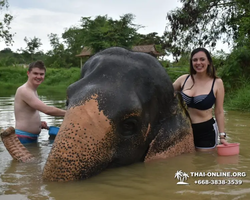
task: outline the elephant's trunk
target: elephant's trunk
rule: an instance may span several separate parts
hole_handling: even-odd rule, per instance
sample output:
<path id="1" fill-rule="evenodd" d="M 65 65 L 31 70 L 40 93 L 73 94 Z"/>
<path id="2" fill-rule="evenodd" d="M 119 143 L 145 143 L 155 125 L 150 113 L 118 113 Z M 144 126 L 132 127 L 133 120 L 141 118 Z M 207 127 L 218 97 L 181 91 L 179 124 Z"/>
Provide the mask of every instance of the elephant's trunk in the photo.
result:
<path id="1" fill-rule="evenodd" d="M 68 109 L 63 122 L 57 135 L 50 153 L 44 168 L 43 177 L 45 180 L 56 181 L 65 181 L 82 179 L 87 178 L 103 170 L 110 162 L 114 153 L 114 147 L 113 142 L 114 137 L 112 131 L 112 125 L 106 116 L 104 115 L 103 111 L 99 111 L 97 99 L 92 99 L 82 104 Z"/>
<path id="2" fill-rule="evenodd" d="M 33 160 L 34 157 L 30 154 L 28 150 L 23 146 L 17 137 L 16 133 L 15 135 L 15 129 L 12 127 L 10 127 L 5 130 L 2 129 L 0 133 L 1 137 L 2 140 L 6 148 L 10 154 L 13 158 L 14 159 L 20 162 L 27 162 Z"/>

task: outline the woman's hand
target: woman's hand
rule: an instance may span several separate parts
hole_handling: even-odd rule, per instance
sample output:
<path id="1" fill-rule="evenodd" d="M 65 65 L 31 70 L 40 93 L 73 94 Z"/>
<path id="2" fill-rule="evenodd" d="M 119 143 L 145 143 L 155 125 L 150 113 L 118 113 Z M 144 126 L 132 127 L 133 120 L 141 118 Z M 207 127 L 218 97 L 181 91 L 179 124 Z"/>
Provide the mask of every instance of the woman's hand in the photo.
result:
<path id="1" fill-rule="evenodd" d="M 226 145 L 230 144 L 224 139 L 220 139 L 220 143 Z"/>

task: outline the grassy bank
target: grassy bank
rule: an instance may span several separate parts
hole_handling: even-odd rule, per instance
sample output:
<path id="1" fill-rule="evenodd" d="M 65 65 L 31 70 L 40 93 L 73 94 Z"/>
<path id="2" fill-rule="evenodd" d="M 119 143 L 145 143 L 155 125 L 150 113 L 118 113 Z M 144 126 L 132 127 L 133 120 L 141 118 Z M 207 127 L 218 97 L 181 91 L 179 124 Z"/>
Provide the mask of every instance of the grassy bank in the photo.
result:
<path id="1" fill-rule="evenodd" d="M 80 78 L 80 70 L 79 68 L 59 69 L 52 69 L 48 68 L 46 73 L 45 80 L 40 86 L 39 85 L 38 91 L 40 95 L 49 95 L 51 94 L 66 95 L 66 90 L 68 86 L 76 81 Z M 26 69 L 19 67 L 1 67 L 0 70 L 0 81 L 1 89 L 0 94 L 1 96 L 8 95 L 12 95 L 18 87 L 27 81 L 27 69 Z"/>
<path id="2" fill-rule="evenodd" d="M 80 68 L 74 68 L 64 69 L 66 68 L 58 69 L 52 69 L 48 68 L 47 71 L 44 83 L 40 85 L 38 91 L 40 95 L 59 95 L 65 97 L 66 95 L 66 90 L 68 86 L 76 81 L 80 78 Z M 20 67 L 0 67 L 0 84 L 1 88 L 0 92 L 0 96 L 6 96 L 13 95 L 18 87 L 27 81 L 27 70 Z M 229 89 L 226 90 L 225 101 L 224 105 L 226 110 L 231 110 L 250 111 L 250 80 L 242 80 L 238 88 L 229 90 Z M 188 67 L 168 67 L 167 72 L 173 82 L 176 78 L 183 74 L 188 73 Z"/>

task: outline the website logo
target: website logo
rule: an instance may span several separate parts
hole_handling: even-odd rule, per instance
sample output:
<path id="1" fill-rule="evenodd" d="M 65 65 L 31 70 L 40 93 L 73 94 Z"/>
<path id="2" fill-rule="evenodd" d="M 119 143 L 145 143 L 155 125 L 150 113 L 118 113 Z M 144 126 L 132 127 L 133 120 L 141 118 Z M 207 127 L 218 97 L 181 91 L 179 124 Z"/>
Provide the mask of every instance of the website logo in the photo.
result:
<path id="1" fill-rule="evenodd" d="M 189 175 L 187 173 L 183 172 L 181 171 L 183 170 L 180 170 L 175 173 L 175 177 L 174 178 L 178 180 L 180 180 L 176 183 L 182 185 L 186 184 L 190 184 L 186 182 L 189 177 Z"/>

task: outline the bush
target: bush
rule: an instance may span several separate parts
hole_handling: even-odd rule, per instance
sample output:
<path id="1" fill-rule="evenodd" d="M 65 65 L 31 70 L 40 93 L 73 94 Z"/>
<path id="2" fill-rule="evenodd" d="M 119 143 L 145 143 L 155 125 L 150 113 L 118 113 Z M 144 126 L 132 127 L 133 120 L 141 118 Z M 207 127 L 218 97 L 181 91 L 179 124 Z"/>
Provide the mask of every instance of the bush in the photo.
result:
<path id="1" fill-rule="evenodd" d="M 241 85 L 241 86 L 243 86 L 236 90 L 234 90 L 227 94 L 226 92 L 225 105 L 225 107 L 229 110 L 237 110 L 246 111 L 250 111 L 250 100 L 249 102 L 250 96 L 250 80 L 242 80 Z"/>
<path id="2" fill-rule="evenodd" d="M 189 67 L 170 67 L 166 69 L 167 72 L 172 82 L 173 82 L 180 76 L 184 74 L 190 73 L 189 72 Z"/>
<path id="3" fill-rule="evenodd" d="M 225 62 L 225 65 L 219 69 L 219 74 L 222 79 L 223 79 L 224 85 L 227 91 L 229 91 L 233 89 L 241 87 L 242 81 L 240 80 L 245 79 L 249 79 L 250 77 L 250 50 L 246 47 L 241 47 L 234 49 L 232 53 L 228 56 Z"/>

